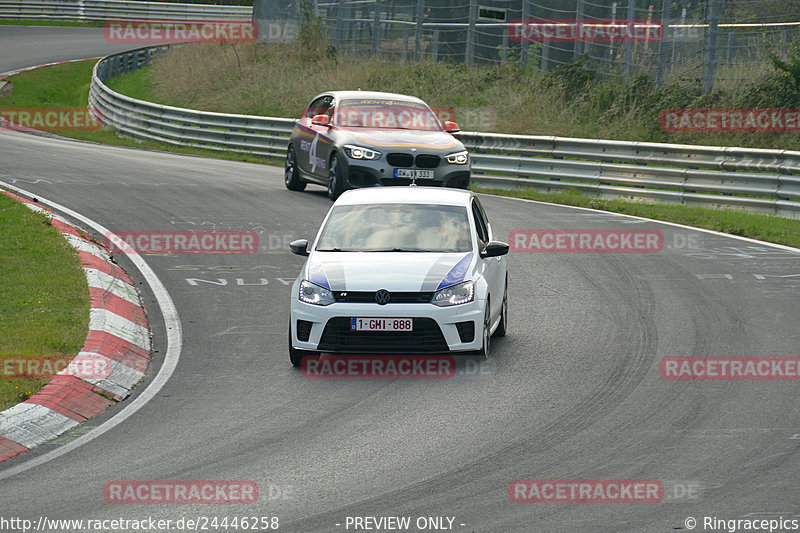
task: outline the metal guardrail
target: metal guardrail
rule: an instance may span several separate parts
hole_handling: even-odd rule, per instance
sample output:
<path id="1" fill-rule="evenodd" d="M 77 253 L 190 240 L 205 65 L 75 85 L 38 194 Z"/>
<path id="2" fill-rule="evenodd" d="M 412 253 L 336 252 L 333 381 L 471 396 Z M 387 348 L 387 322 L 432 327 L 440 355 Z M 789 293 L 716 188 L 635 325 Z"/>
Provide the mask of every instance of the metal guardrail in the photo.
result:
<path id="1" fill-rule="evenodd" d="M 456 135 L 471 151 L 473 182 L 484 186 L 508 188 L 532 188 L 548 191 L 574 189 L 599 197 L 665 202 L 684 205 L 737 208 L 800 219 L 800 152 L 795 151 L 684 145 L 555 137 L 464 132 Z M 161 105 L 124 96 L 108 88 L 104 82 L 110 78 L 145 65 L 156 51 L 167 47 L 139 49 L 109 56 L 98 62 L 94 68 L 88 104 L 97 110 L 103 122 L 130 136 L 178 145 L 283 157 L 295 120 L 289 119 L 207 112 Z"/>
<path id="2" fill-rule="evenodd" d="M 295 121 L 290 119 L 207 112 L 161 105 L 128 97 L 109 89 L 104 83 L 107 79 L 135 69 L 149 62 L 153 54 L 167 46 L 159 47 L 148 47 L 106 57 L 95 65 L 89 95 L 89 106 L 97 110 L 103 123 L 115 127 L 118 131 L 133 137 L 164 142 L 176 145 L 201 147 L 214 150 L 250 153 L 266 156 L 283 157 L 285 153 L 287 142 Z"/>
<path id="3" fill-rule="evenodd" d="M 115 0 L 0 0 L 0 19 L 68 20 L 91 21 L 120 20 L 200 20 L 219 19 L 232 20 L 237 19 L 248 20 L 252 19 L 252 6 L 221 5 Z"/>

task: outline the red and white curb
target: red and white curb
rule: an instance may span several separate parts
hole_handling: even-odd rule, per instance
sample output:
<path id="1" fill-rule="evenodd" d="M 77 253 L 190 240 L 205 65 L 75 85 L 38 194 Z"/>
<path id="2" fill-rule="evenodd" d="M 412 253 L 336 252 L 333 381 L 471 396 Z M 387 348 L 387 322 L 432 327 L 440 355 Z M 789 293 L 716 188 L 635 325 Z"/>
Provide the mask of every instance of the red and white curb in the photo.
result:
<path id="1" fill-rule="evenodd" d="M 5 460 L 53 438 L 101 412 L 115 402 L 108 395 L 119 401 L 128 396 L 132 387 L 142 379 L 150 364 L 150 333 L 146 316 L 138 294 L 129 276 L 112 262 L 108 253 L 62 217 L 21 196 L 5 191 L 0 191 L 50 218 L 53 225 L 77 251 L 88 282 L 90 297 L 89 331 L 84 346 L 78 355 L 105 362 L 111 373 L 104 377 L 82 379 L 70 374 L 69 369 L 62 370 L 40 391 L 28 399 L 0 413 L 0 463 Z"/>

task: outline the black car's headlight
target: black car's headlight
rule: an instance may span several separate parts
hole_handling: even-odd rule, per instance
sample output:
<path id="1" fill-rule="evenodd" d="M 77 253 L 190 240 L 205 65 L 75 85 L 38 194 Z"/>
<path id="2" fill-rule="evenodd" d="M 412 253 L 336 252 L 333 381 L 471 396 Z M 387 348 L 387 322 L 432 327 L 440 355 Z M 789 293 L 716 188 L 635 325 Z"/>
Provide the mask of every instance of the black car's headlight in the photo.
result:
<path id="1" fill-rule="evenodd" d="M 463 151 L 459 152 L 453 153 L 447 155 L 446 159 L 448 163 L 453 164 L 466 165 L 469 161 L 469 156 L 468 151 Z"/>
<path id="2" fill-rule="evenodd" d="M 467 281 L 444 288 L 434 293 L 431 303 L 441 307 L 458 305 L 470 302 L 474 300 L 474 285 L 472 281 Z"/>
<path id="3" fill-rule="evenodd" d="M 323 306 L 329 305 L 335 302 L 335 298 L 330 290 L 315 284 L 307 280 L 303 280 L 300 285 L 298 297 L 300 301 L 311 304 Z"/>
<path id="4" fill-rule="evenodd" d="M 371 149 L 364 147 L 353 145 L 345 145 L 344 150 L 347 156 L 353 159 L 374 160 L 380 158 L 381 152 Z"/>

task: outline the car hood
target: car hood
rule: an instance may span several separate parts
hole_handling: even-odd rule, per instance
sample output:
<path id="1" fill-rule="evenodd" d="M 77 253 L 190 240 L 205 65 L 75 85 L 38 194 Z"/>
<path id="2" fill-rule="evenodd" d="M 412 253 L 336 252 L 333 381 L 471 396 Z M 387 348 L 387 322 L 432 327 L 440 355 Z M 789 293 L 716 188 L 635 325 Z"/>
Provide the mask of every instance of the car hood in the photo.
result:
<path id="1" fill-rule="evenodd" d="M 464 150 L 463 144 L 448 133 L 441 131 L 394 130 L 373 130 L 361 128 L 348 128 L 342 127 L 337 130 L 349 143 L 365 145 L 384 151 L 388 149 L 422 149 L 426 151 L 445 152 L 449 153 Z"/>
<path id="2" fill-rule="evenodd" d="M 397 252 L 313 252 L 307 262 L 304 277 L 310 281 L 334 291 L 375 291 L 381 289 L 392 291 L 414 292 L 418 291 L 429 292 L 463 281 L 467 276 L 472 264 L 473 253 Z"/>

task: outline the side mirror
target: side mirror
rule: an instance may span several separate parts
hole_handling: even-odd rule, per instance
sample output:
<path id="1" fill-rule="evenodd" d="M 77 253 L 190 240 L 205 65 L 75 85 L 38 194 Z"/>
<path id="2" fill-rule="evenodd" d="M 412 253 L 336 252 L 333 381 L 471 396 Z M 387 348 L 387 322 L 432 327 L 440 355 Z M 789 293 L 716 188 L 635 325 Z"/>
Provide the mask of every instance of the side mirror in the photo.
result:
<path id="1" fill-rule="evenodd" d="M 296 255 L 307 256 L 309 255 L 308 246 L 308 240 L 304 239 L 300 239 L 293 241 L 289 244 L 291 252 Z"/>
<path id="2" fill-rule="evenodd" d="M 327 126 L 329 125 L 329 121 L 330 119 L 328 115 L 324 114 L 319 114 L 312 117 L 312 124 L 315 125 L 323 126 Z"/>
<path id="3" fill-rule="evenodd" d="M 444 128 L 446 132 L 451 133 L 455 133 L 460 131 L 460 127 L 459 126 L 456 122 L 450 121 L 445 121 L 444 124 Z"/>
<path id="4" fill-rule="evenodd" d="M 480 254 L 483 257 L 496 257 L 500 256 L 505 255 L 509 252 L 509 244 L 498 241 L 492 241 L 487 244 L 485 248 Z"/>

